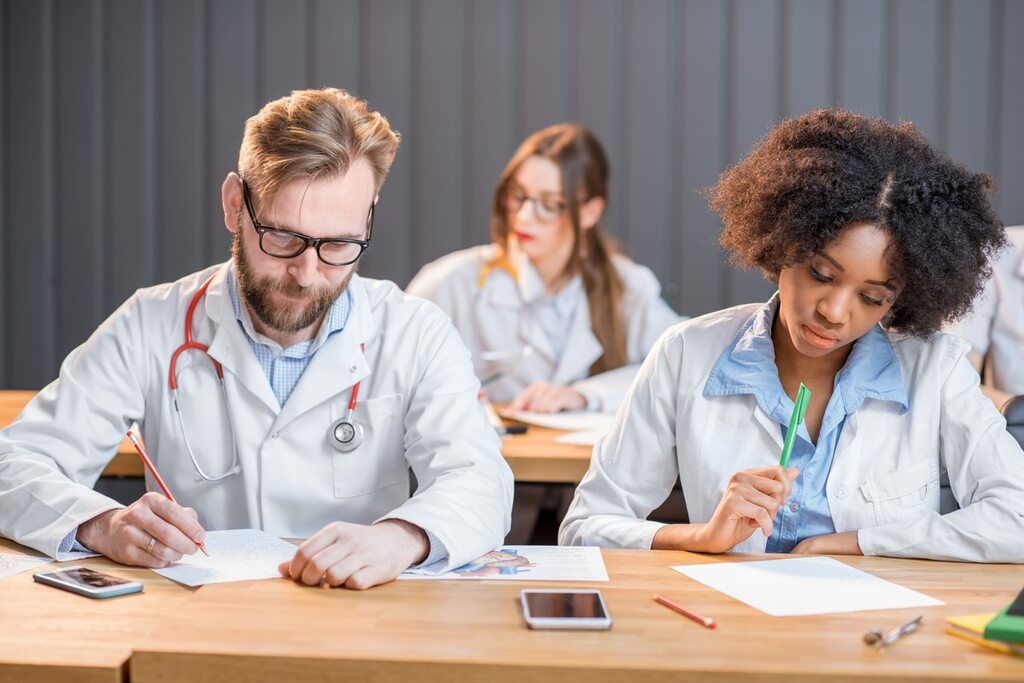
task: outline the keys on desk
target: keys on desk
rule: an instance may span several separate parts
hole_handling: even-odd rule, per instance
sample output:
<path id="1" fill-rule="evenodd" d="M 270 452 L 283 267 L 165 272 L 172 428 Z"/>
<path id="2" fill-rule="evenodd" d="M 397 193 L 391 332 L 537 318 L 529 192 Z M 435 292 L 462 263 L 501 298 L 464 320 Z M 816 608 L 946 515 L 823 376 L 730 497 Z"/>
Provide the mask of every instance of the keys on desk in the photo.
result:
<path id="1" fill-rule="evenodd" d="M 923 621 L 923 615 L 920 615 L 910 621 L 886 633 L 878 629 L 873 629 L 867 632 L 863 637 L 864 642 L 869 645 L 873 645 L 877 649 L 882 650 L 895 642 L 904 636 L 918 629 Z"/>

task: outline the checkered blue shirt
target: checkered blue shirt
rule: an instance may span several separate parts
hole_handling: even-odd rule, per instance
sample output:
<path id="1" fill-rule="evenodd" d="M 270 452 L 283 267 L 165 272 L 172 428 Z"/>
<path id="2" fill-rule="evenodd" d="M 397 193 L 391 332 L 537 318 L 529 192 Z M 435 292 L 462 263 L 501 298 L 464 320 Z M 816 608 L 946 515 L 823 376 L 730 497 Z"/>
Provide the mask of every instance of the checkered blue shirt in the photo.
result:
<path id="1" fill-rule="evenodd" d="M 280 406 L 284 405 L 316 352 L 331 335 L 342 330 L 347 322 L 351 309 L 351 294 L 347 289 L 332 305 L 316 337 L 285 348 L 255 331 L 248 310 L 242 306 L 233 265 L 228 272 L 228 289 L 235 315 L 258 362 L 267 378 Z"/>

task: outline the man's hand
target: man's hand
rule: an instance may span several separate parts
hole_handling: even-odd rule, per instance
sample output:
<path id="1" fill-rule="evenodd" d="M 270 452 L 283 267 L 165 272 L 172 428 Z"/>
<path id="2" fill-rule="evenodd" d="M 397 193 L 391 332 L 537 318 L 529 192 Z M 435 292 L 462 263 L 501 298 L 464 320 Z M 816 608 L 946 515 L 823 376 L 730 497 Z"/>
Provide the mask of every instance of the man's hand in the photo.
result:
<path id="1" fill-rule="evenodd" d="M 791 551 L 795 554 L 822 554 L 845 555 L 863 555 L 856 530 L 847 532 L 828 534 L 807 538 L 802 541 Z"/>
<path id="2" fill-rule="evenodd" d="M 564 410 L 581 410 L 587 407 L 587 400 L 582 394 L 571 387 L 547 382 L 534 382 L 518 394 L 507 407 L 507 412 L 529 411 L 543 413 L 552 413 Z"/>
<path id="3" fill-rule="evenodd" d="M 119 563 L 154 568 L 160 568 L 198 551 L 196 543 L 205 540 L 206 532 L 198 522 L 196 512 L 189 508 L 183 508 L 159 493 L 149 492 L 126 508 L 105 512 L 78 526 L 77 539 L 82 545 Z"/>
<path id="4" fill-rule="evenodd" d="M 423 561 L 429 553 L 429 543 L 426 533 L 420 528 L 404 520 L 388 519 L 369 526 L 342 522 L 330 523 L 301 545 L 291 560 L 281 563 L 279 570 L 283 576 L 310 585 L 342 586 L 360 590 L 391 581 L 410 566 Z"/>

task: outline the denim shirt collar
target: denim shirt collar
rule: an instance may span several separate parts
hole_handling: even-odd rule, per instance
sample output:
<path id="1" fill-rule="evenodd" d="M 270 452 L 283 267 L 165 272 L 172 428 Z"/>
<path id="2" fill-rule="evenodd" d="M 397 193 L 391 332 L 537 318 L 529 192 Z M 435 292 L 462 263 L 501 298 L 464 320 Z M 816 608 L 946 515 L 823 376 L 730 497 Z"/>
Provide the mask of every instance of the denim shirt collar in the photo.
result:
<path id="1" fill-rule="evenodd" d="M 778 374 L 771 335 L 772 325 L 779 306 L 779 296 L 777 292 L 769 301 L 752 315 L 733 341 L 721 354 L 712 369 L 703 391 L 705 397 L 744 394 L 753 394 L 764 413 L 785 425 L 794 404 L 784 392 Z M 867 399 L 896 402 L 904 414 L 909 409 L 909 400 L 899 361 L 886 333 L 877 325 L 855 342 L 844 367 L 837 373 L 834 386 L 842 401 L 845 415 L 851 414 Z M 834 394 L 829 407 L 836 402 Z"/>
<path id="2" fill-rule="evenodd" d="M 274 354 L 281 353 L 288 357 L 302 358 L 313 354 L 322 346 L 331 335 L 344 329 L 351 310 L 351 293 L 347 288 L 332 304 L 315 338 L 294 345 L 286 349 L 267 337 L 256 332 L 247 307 L 242 307 L 241 296 L 238 287 L 234 264 L 230 265 L 227 275 L 227 286 L 235 316 L 241 328 L 250 342 L 267 346 Z"/>

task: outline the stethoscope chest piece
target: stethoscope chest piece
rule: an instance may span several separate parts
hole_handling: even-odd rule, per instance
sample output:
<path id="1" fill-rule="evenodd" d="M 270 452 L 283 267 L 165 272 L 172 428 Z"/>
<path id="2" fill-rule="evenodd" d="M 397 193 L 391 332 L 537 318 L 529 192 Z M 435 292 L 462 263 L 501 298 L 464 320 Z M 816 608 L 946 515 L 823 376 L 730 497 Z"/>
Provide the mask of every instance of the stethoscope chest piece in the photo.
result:
<path id="1" fill-rule="evenodd" d="M 343 452 L 349 452 L 354 450 L 362 443 L 364 436 L 364 429 L 362 424 L 348 416 L 339 419 L 332 423 L 327 435 L 329 443 L 337 450 Z"/>

